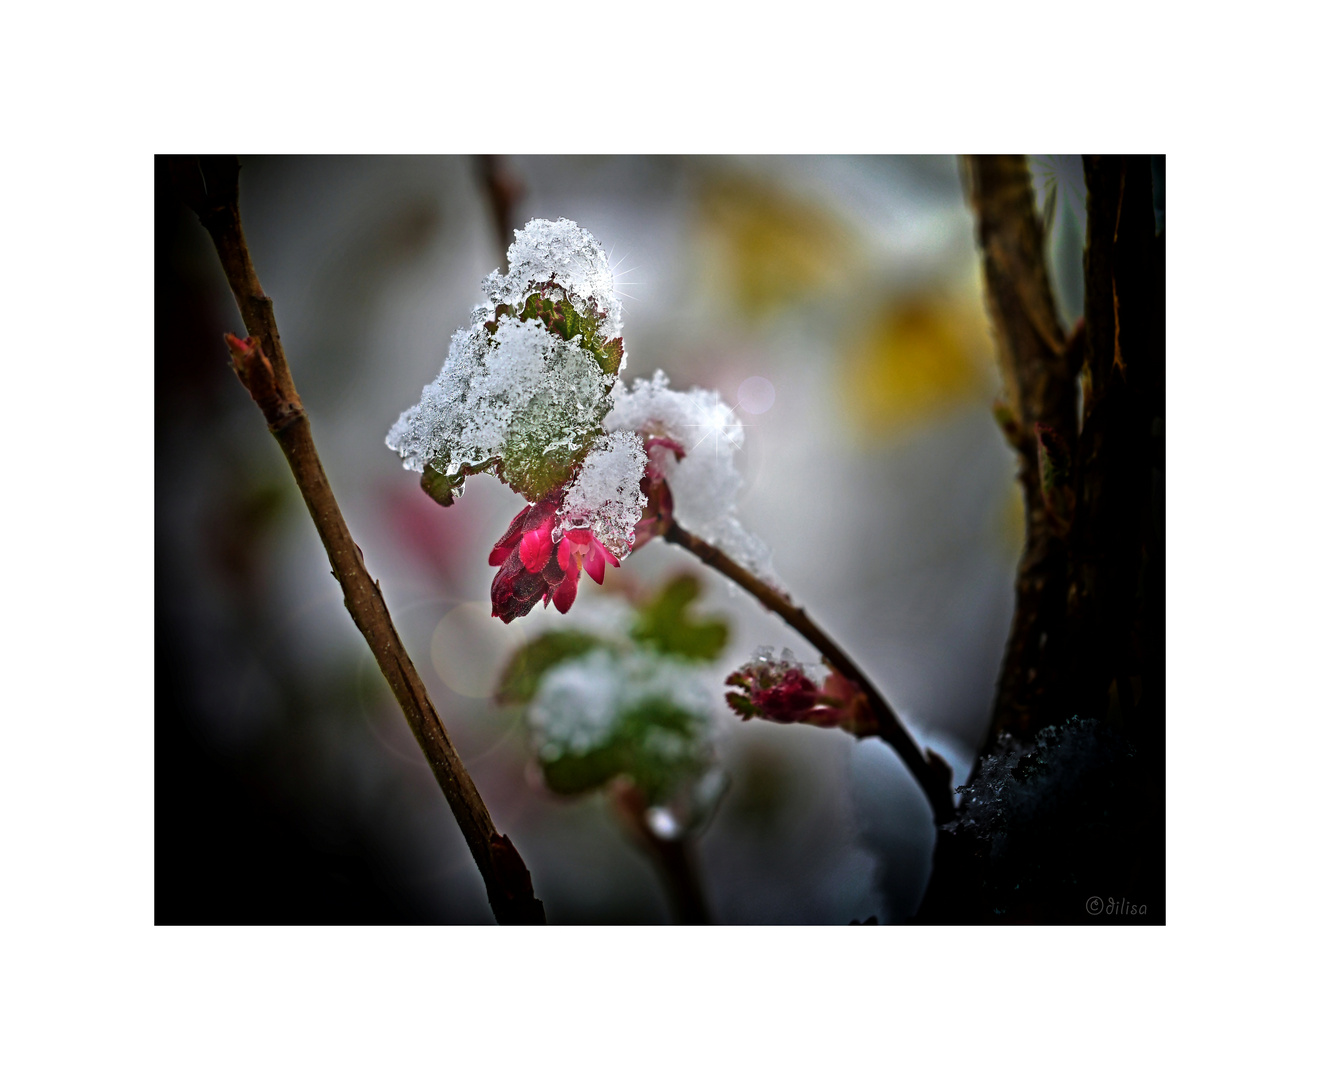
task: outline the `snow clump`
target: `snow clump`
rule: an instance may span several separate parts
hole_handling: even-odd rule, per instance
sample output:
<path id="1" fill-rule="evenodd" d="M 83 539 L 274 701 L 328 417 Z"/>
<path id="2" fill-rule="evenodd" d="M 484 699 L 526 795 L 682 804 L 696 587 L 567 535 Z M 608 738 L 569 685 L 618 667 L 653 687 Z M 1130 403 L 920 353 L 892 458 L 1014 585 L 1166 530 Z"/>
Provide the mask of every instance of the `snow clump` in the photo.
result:
<path id="1" fill-rule="evenodd" d="M 695 387 L 685 391 L 672 390 L 665 372 L 657 370 L 651 380 L 636 378 L 629 390 L 620 380 L 609 395 L 613 407 L 603 422 L 607 432 L 633 430 L 645 437 L 659 436 L 680 444 L 685 452 L 681 460 L 668 453 L 663 475 L 673 495 L 675 517 L 684 528 L 717 547 L 761 579 L 776 584 L 769 548 L 762 540 L 744 528 L 736 516 L 736 504 L 743 482 L 734 456 L 744 446 L 745 434 L 741 421 L 715 390 Z"/>

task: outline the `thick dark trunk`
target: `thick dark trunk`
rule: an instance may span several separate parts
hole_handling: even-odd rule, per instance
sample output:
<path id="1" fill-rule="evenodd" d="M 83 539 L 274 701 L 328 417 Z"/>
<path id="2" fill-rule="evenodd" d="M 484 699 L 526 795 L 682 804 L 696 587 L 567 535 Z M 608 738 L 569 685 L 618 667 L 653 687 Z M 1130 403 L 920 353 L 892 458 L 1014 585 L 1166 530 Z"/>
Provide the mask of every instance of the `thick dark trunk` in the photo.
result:
<path id="1" fill-rule="evenodd" d="M 932 876 L 918 922 L 1133 920 L 1123 903 L 1145 910 L 1136 921 L 1164 920 L 1164 238 L 1157 233 L 1150 157 L 1104 157 L 1084 159 L 1088 196 L 1085 315 L 1082 331 L 1066 344 L 1058 331 L 1025 160 L 1015 157 L 970 160 L 970 196 L 977 216 L 987 295 L 1007 391 L 998 413 L 1010 443 L 1019 452 L 1028 536 L 1017 579 L 1017 604 L 984 753 L 953 827 L 940 833 Z"/>

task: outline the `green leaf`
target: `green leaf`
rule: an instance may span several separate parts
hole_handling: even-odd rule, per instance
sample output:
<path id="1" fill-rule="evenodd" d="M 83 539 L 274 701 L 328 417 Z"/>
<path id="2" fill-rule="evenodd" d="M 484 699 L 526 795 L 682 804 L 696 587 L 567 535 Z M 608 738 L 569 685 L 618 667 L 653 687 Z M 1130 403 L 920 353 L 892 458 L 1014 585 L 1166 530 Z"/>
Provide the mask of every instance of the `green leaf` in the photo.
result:
<path id="1" fill-rule="evenodd" d="M 446 507 L 452 506 L 455 499 L 462 496 L 466 478 L 484 471 L 492 464 L 488 462 L 477 466 L 463 465 L 456 476 L 450 476 L 429 464 L 424 468 L 421 480 L 421 485 L 426 494 L 440 505 Z"/>
<path id="2" fill-rule="evenodd" d="M 551 762 L 541 761 L 542 773 L 548 787 L 557 794 L 564 795 L 579 794 L 601 786 L 626 769 L 626 747 L 614 742 L 579 756 L 567 755 Z"/>
<path id="3" fill-rule="evenodd" d="M 580 336 L 580 346 L 592 355 L 606 376 L 617 376 L 623 357 L 623 339 L 619 337 L 606 341 L 598 332 L 604 317 L 593 308 L 582 314 L 564 299 L 551 302 L 540 293 L 533 292 L 527 299 L 517 317 L 524 322 L 530 318 L 538 319 L 552 332 L 565 341 L 570 341 Z M 485 324 L 488 330 L 494 332 L 499 316 L 511 310 L 506 304 L 496 308 L 496 319 Z"/>
<path id="4" fill-rule="evenodd" d="M 623 358 L 623 337 L 617 337 L 605 343 L 597 354 L 597 360 L 606 375 L 617 375 Z"/>
<path id="5" fill-rule="evenodd" d="M 622 750 L 619 770 L 628 774 L 651 802 L 658 802 L 689 779 L 705 770 L 710 763 L 710 748 L 703 735 L 703 722 L 668 699 L 650 698 L 633 706 L 622 715 L 618 744 Z"/>
<path id="6" fill-rule="evenodd" d="M 503 455 L 495 469 L 501 480 L 531 502 L 539 502 L 564 485 L 573 477 L 589 452 L 593 441 L 604 432 L 599 426 L 585 431 L 580 445 L 547 447 L 545 434 L 539 423 L 529 423 L 524 427 L 511 429 L 504 444 Z"/>
<path id="7" fill-rule="evenodd" d="M 541 760 L 542 771 L 548 787 L 559 795 L 578 794 L 604 785 L 616 776 L 627 775 L 651 802 L 658 802 L 705 772 L 712 760 L 702 721 L 665 698 L 651 698 L 634 705 L 621 715 L 613 739 L 582 754 L 567 753 L 553 760 Z"/>
<path id="8" fill-rule="evenodd" d="M 574 630 L 548 632 L 530 641 L 512 656 L 497 684 L 495 699 L 499 704 L 527 704 L 535 694 L 541 678 L 552 668 L 565 661 L 607 644 L 595 636 Z"/>
<path id="9" fill-rule="evenodd" d="M 651 803 L 658 803 L 706 771 L 712 760 L 710 748 L 703 734 L 703 722 L 666 699 L 652 698 L 636 704 L 620 716 L 616 734 L 610 742 L 581 754 L 568 753 L 551 761 L 541 760 L 543 774 L 550 790 L 563 795 L 577 794 L 602 786 L 617 776 L 627 775 Z"/>
<path id="10" fill-rule="evenodd" d="M 728 625 L 720 619 L 693 620 L 686 610 L 700 593 L 700 584 L 694 575 L 685 574 L 671 580 L 656 597 L 640 608 L 631 634 L 637 642 L 649 644 L 660 652 L 695 660 L 713 660 L 721 653 L 728 639 Z"/>

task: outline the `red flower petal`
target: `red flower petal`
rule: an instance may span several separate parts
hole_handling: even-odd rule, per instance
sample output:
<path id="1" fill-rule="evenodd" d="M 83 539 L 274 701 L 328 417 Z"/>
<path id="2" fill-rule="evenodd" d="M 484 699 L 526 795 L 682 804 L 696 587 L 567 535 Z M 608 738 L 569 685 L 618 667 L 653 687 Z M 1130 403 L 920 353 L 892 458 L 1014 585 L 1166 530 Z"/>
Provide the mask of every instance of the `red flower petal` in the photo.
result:
<path id="1" fill-rule="evenodd" d="M 509 527 L 497 542 L 491 552 L 488 559 L 490 566 L 500 566 L 514 549 L 518 547 L 524 524 L 529 512 L 533 507 L 528 505 L 514 517 Z"/>
<path id="2" fill-rule="evenodd" d="M 553 596 L 554 605 L 561 614 L 566 614 L 571 607 L 576 597 L 578 574 L 569 572 L 555 590 Z"/>
<path id="3" fill-rule="evenodd" d="M 558 559 L 549 559 L 541 572 L 542 576 L 552 589 L 562 581 L 565 575 L 565 571 L 560 565 Z"/>
<path id="4" fill-rule="evenodd" d="M 519 553 L 521 561 L 528 571 L 539 574 L 549 560 L 552 548 L 549 524 L 547 521 L 542 527 L 524 534 L 519 545 Z"/>
<path id="5" fill-rule="evenodd" d="M 548 499 L 528 507 L 528 516 L 521 526 L 524 532 L 540 529 L 544 526 L 549 532 L 549 526 L 557 509 L 557 503 L 555 499 Z"/>
<path id="6" fill-rule="evenodd" d="M 594 538 L 583 559 L 583 567 L 591 578 L 598 584 L 602 584 L 605 570 L 604 549 Z"/>

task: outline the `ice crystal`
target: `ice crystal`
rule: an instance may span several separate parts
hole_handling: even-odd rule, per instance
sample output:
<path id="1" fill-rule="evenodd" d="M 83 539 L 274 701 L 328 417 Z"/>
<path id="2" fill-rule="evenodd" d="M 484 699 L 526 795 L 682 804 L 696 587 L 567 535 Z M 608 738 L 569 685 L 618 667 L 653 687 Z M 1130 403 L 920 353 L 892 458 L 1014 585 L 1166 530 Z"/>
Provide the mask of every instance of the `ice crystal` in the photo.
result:
<path id="1" fill-rule="evenodd" d="M 974 780 L 956 790 L 963 796 L 958 821 L 943 827 L 949 831 L 962 831 L 990 843 L 996 855 L 1009 838 L 1031 829 L 1055 828 L 1064 807 L 1090 793 L 1088 784 L 1104 791 L 1135 754 L 1131 744 L 1118 733 L 1094 719 L 1074 717 L 1041 730 L 1032 743 L 1023 744 L 1003 735 L 989 754 L 983 757 Z"/>
<path id="2" fill-rule="evenodd" d="M 593 443 L 578 473 L 566 489 L 558 517 L 562 529 L 589 528 L 606 549 L 620 559 L 627 555 L 634 538 L 634 531 L 647 502 L 639 486 L 647 462 L 641 438 L 632 431 L 616 431 L 600 437 Z"/>
<path id="3" fill-rule="evenodd" d="M 970 855 L 968 918 L 980 922 L 1077 922 L 1100 914 L 1082 903 L 1090 894 L 1107 898 L 1110 882 L 1132 880 L 1134 862 L 1150 849 L 1149 791 L 1154 767 L 1123 734 L 1097 719 L 1074 717 L 1041 730 L 1032 742 L 1022 743 L 1004 734 L 981 760 L 974 779 L 956 791 L 963 796 L 956 820 L 943 826 Z"/>
<path id="4" fill-rule="evenodd" d="M 691 532 L 714 545 L 762 579 L 774 583 L 768 546 L 742 526 L 736 515 L 736 502 L 743 482 L 735 458 L 743 446 L 745 435 L 742 423 L 716 391 L 697 387 L 684 391 L 672 390 L 664 371 L 657 371 L 651 380 L 635 379 L 630 389 L 618 382 L 610 394 L 612 407 L 603 424 L 607 432 L 633 430 L 645 437 L 658 436 L 675 441 L 685 449 L 681 461 L 670 451 L 663 475 L 673 494 L 675 519 Z"/>
<path id="5" fill-rule="evenodd" d="M 483 322 L 502 304 L 520 307 L 532 293 L 546 293 L 565 300 L 580 313 L 593 313 L 602 317 L 601 332 L 606 339 L 622 334 L 622 301 L 615 295 L 613 275 L 605 252 L 593 235 L 571 220 L 562 217 L 555 221 L 534 218 L 524 229 L 515 230 L 515 241 L 508 250 L 509 271 L 504 276 L 495 271 L 482 283 L 489 305 L 478 310 Z"/>

